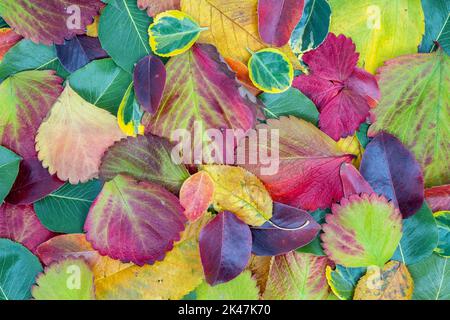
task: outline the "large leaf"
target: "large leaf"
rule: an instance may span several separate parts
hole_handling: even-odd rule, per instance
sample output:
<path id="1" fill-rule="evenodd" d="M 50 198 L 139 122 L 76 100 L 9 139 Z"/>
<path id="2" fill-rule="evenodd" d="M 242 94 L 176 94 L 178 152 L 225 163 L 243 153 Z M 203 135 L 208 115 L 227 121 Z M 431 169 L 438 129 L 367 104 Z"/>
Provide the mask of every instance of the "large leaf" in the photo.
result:
<path id="1" fill-rule="evenodd" d="M 36 284 L 32 289 L 33 298 L 37 300 L 95 300 L 94 289 L 94 279 L 93 274 L 86 262 L 82 259 L 67 259 L 56 263 L 55 263 L 45 268 L 44 273 L 40 274 L 36 279 Z"/>
<path id="2" fill-rule="evenodd" d="M 365 274 L 358 282 L 353 299 L 356 300 L 409 300 L 412 298 L 414 283 L 413 285 L 413 280 L 406 266 L 400 262 L 394 261 L 390 261 L 381 269 L 378 267 L 370 267 Z"/>
<path id="3" fill-rule="evenodd" d="M 62 44 L 64 39 L 68 39 L 78 34 L 84 34 L 86 26 L 91 23 L 103 4 L 100 0 L 47 0 L 44 2 L 37 0 L 3 0 L 0 6 L 0 14 L 16 32 L 37 43 L 43 43 L 49 45 L 53 43 Z"/>
<path id="4" fill-rule="evenodd" d="M 71 87 L 85 100 L 96 106 L 107 110 L 114 115 L 116 115 L 120 104 L 125 93 L 132 81 L 131 75 L 116 65 L 112 59 L 102 59 L 94 61 L 72 74 L 68 79 Z"/>
<path id="5" fill-rule="evenodd" d="M 184 214 L 189 221 L 194 221 L 201 217 L 207 210 L 212 203 L 214 198 L 214 182 L 207 172 L 201 171 L 193 175 L 184 182 L 180 191 L 180 203 L 184 209 Z"/>
<path id="6" fill-rule="evenodd" d="M 211 162 L 211 149 L 215 148 L 217 144 L 202 141 L 203 135 L 207 129 L 242 129 L 246 132 L 254 126 L 255 118 L 255 109 L 257 105 L 244 96 L 239 84 L 235 79 L 235 75 L 222 60 L 214 46 L 196 44 L 187 52 L 171 59 L 167 65 L 167 77 L 166 86 L 160 107 L 156 113 L 150 120 L 148 128 L 152 133 L 170 139 L 176 139 L 176 130 L 185 129 L 194 136 L 193 148 L 201 147 L 195 140 L 201 140 L 203 144 L 203 156 L 205 162 Z M 193 159 L 201 162 L 202 159 Z M 191 158 L 189 163 L 194 163 Z"/>
<path id="7" fill-rule="evenodd" d="M 180 9 L 180 0 L 137 0 L 137 4 L 139 8 L 139 9 L 144 10 L 146 9 L 149 16 L 153 17 L 162 12 L 173 9 Z"/>
<path id="8" fill-rule="evenodd" d="M 251 227 L 253 241 L 252 246 L 252 252 L 257 255 L 264 256 L 271 256 L 284 254 L 310 243 L 316 236 L 320 229 L 320 225 L 305 211 L 279 203 L 274 203 L 273 212 L 273 216 L 270 221 L 259 227 Z"/>
<path id="9" fill-rule="evenodd" d="M 380 133 L 368 144 L 363 156 L 360 170 L 362 175 L 369 183 L 376 193 L 384 195 L 387 199 L 392 200 L 394 204 L 398 207 L 404 218 L 408 218 L 418 211 L 422 205 L 424 200 L 424 191 L 423 177 L 420 166 L 410 151 L 404 147 L 400 141 L 395 137 L 387 133 Z"/>
<path id="10" fill-rule="evenodd" d="M 1 28 L 0 26 L 0 62 L 1 62 L 5 54 L 18 42 L 23 38 L 11 29 L 7 28 Z"/>
<path id="11" fill-rule="evenodd" d="M 34 283 L 37 274 L 42 271 L 42 267 L 37 257 L 21 245 L 6 239 L 0 239 L 0 300 L 27 300 L 31 298 L 31 287 Z"/>
<path id="12" fill-rule="evenodd" d="M 181 6 L 182 10 L 190 15 L 203 27 L 207 27 L 209 29 L 201 33 L 199 41 L 203 43 L 209 43 L 215 45 L 224 57 L 236 59 L 246 64 L 250 56 L 248 49 L 254 52 L 258 51 L 266 47 L 262 39 L 260 39 L 258 29 L 258 19 L 257 6 L 258 0 L 225 1 L 219 0 L 181 0 Z M 300 67 L 299 62 L 288 45 L 279 49 L 288 56 L 296 69 Z M 235 37 L 229 37 L 230 32 L 234 33 Z"/>
<path id="13" fill-rule="evenodd" d="M 448 261 L 449 258 L 444 258 L 434 254 L 428 258 L 408 267 L 414 281 L 414 288 L 413 299 L 418 300 L 450 300 L 450 264 Z"/>
<path id="14" fill-rule="evenodd" d="M 173 248 L 174 241 L 179 240 L 179 233 L 184 230 L 184 221 L 183 210 L 177 198 L 169 192 L 158 185 L 144 181 L 138 182 L 126 176 L 118 175 L 112 180 L 106 183 L 101 192 L 90 209 L 85 225 L 88 239 L 97 250 L 103 255 L 107 255 L 114 259 L 118 259 L 124 262 L 132 262 L 139 265 L 150 264 L 163 259 L 167 252 Z"/>
<path id="15" fill-rule="evenodd" d="M 261 39 L 266 43 L 278 47 L 288 44 L 292 32 L 300 20 L 302 16 L 304 5 L 304 0 L 288 0 L 284 1 L 274 0 L 258 0 L 258 28 Z"/>
<path id="16" fill-rule="evenodd" d="M 97 179 L 83 184 L 73 185 L 68 183 L 34 204 L 34 208 L 39 219 L 46 228 L 55 232 L 64 233 L 77 233 L 82 232 L 86 217 L 90 207 L 101 190 L 102 184 Z"/>
<path id="17" fill-rule="evenodd" d="M 138 9 L 136 1 L 124 0 L 110 0 L 108 4 L 101 14 L 99 26 L 99 38 L 103 47 L 108 53 L 117 65 L 118 65 L 126 71 L 132 73 L 135 64 L 142 58 L 151 53 L 147 31 L 152 20 L 145 12 Z"/>
<path id="18" fill-rule="evenodd" d="M 290 37 L 290 45 L 294 53 L 298 55 L 302 53 L 318 47 L 325 39 L 329 31 L 331 16 L 331 10 L 330 6 L 326 0 L 305 0 L 304 10 L 300 21 L 294 29 Z"/>
<path id="19" fill-rule="evenodd" d="M 0 84 L 0 105 L 2 109 L 2 115 L 0 119 L 0 144 L 15 152 L 24 158 L 36 157 L 35 143 L 34 138 L 39 126 L 58 97 L 62 90 L 61 84 L 62 79 L 54 75 L 54 71 L 24 71 L 8 78 Z"/>
<path id="20" fill-rule="evenodd" d="M 430 186 L 450 183 L 450 164 L 448 160 L 450 133 L 450 98 L 447 93 L 450 87 L 450 57 L 440 50 L 431 54 L 420 54 L 404 56 L 388 61 L 385 66 L 379 69 L 379 83 L 382 97 L 378 106 L 374 110 L 377 120 L 370 128 L 370 135 L 382 130 L 387 131 L 400 139 L 408 149 L 412 151 L 423 168 L 425 185 Z"/>
<path id="21" fill-rule="evenodd" d="M 317 257 L 311 254 L 291 252 L 285 255 L 275 257 L 270 269 L 269 276 L 263 298 L 267 300 L 323 300 L 327 298 L 329 294 L 329 289 L 325 275 L 325 270 L 330 261 L 325 257 Z"/>
<path id="22" fill-rule="evenodd" d="M 382 196 L 362 194 L 361 196 L 353 195 L 348 198 L 343 198 L 339 204 L 333 204 L 332 210 L 332 214 L 326 216 L 326 224 L 322 226 L 324 232 L 321 237 L 325 251 L 331 260 L 338 264 L 348 267 L 365 267 L 373 265 L 381 267 L 391 258 L 400 241 L 402 234 L 402 219 L 399 211 L 389 202 Z"/>
<path id="23" fill-rule="evenodd" d="M 264 186 L 256 176 L 245 170 L 239 167 L 211 165 L 201 167 L 207 172 L 212 179 L 215 185 L 214 198 L 214 206 L 217 212 L 225 210 L 230 211 L 239 217 L 241 220 L 250 225 L 259 226 L 263 224 L 272 217 L 272 199 Z"/>
<path id="24" fill-rule="evenodd" d="M 425 32 L 418 52 L 431 52 L 437 48 L 435 41 L 437 41 L 447 54 L 450 54 L 450 23 L 449 19 L 450 15 L 450 1 L 446 0 L 435 0 L 433 1 L 421 0 L 425 17 Z"/>
<path id="25" fill-rule="evenodd" d="M 396 1 L 386 0 L 365 0 L 357 1 L 335 0 L 329 0 L 332 10 L 333 15 L 330 30 L 337 34 L 343 33 L 347 36 L 352 38 L 356 45 L 357 49 L 361 54 L 359 65 L 363 67 L 369 72 L 374 73 L 377 68 L 386 60 L 402 55 L 417 52 L 417 48 L 421 40 L 425 29 L 424 16 L 420 0 L 400 0 Z"/>
<path id="26" fill-rule="evenodd" d="M 36 139 L 36 147 L 39 159 L 43 162 L 43 166 L 49 170 L 50 174 L 56 174 L 63 181 L 67 180 L 73 184 L 82 183 L 97 177 L 102 156 L 109 146 L 124 137 L 117 124 L 116 118 L 106 111 L 96 107 L 84 100 L 67 84 L 65 89 L 51 110 L 47 118 L 40 126 Z"/>
<path id="27" fill-rule="evenodd" d="M 200 254 L 206 281 L 212 286 L 230 281 L 235 278 L 244 270 L 248 263 L 251 255 L 252 237 L 251 232 L 249 227 L 232 213 L 225 211 L 220 213 L 201 230 L 199 241 Z"/>
<path id="28" fill-rule="evenodd" d="M 450 211 L 450 184 L 448 185 L 437 186 L 431 188 L 425 189 L 425 197 L 427 202 L 431 208 L 433 212 L 440 211 Z"/>
<path id="29" fill-rule="evenodd" d="M 41 223 L 37 217 L 36 214 L 31 205 L 17 206 L 11 205 L 4 203 L 0 208 L 0 238 L 6 238 L 20 243 L 33 252 L 34 252 L 37 246 L 51 238 L 54 234 L 45 228 Z"/>
<path id="30" fill-rule="evenodd" d="M 326 271 L 326 275 L 327 281 L 332 291 L 339 299 L 344 300 L 353 300 L 354 291 L 359 279 L 363 276 L 366 270 L 365 268 L 347 268 L 337 264 L 334 270 L 329 266 L 327 266 Z"/>
<path id="31" fill-rule="evenodd" d="M 146 136 L 129 137 L 114 144 L 106 153 L 103 157 L 100 169 L 100 177 L 104 180 L 108 181 L 113 179 L 117 174 L 126 174 L 140 180 L 145 180 L 162 185 L 169 190 L 173 192 L 178 192 L 182 184 L 189 176 L 187 169 L 182 165 L 178 165 L 173 162 L 171 156 L 171 152 L 174 146 L 165 139 L 151 134 L 144 135 Z"/>
<path id="32" fill-rule="evenodd" d="M 292 117 L 282 117 L 278 120 L 272 119 L 267 120 L 267 124 L 259 125 L 257 130 L 279 130 L 279 146 L 273 144 L 269 147 L 265 145 L 257 147 L 267 149 L 273 154 L 279 154 L 279 171 L 273 175 L 263 174 L 260 169 L 265 167 L 261 164 L 253 165 L 247 164 L 242 166 L 257 175 L 262 180 L 273 199 L 275 201 L 308 210 L 313 210 L 330 207 L 332 203 L 342 198 L 342 187 L 339 177 L 339 167 L 344 162 L 351 162 L 353 156 L 342 153 L 335 142 L 312 124 L 303 120 Z"/>
<path id="33" fill-rule="evenodd" d="M 1 204 L 10 191 L 17 177 L 19 170 L 19 166 L 21 158 L 13 152 L 1 146 L 0 147 L 0 204 Z"/>
<path id="34" fill-rule="evenodd" d="M 210 286 L 205 282 L 200 285 L 196 290 L 197 300 L 218 300 L 222 301 L 237 300 L 259 300 L 259 294 L 256 282 L 253 278 L 250 271 L 245 271 L 234 279 L 226 283 L 219 284 L 215 286 Z"/>

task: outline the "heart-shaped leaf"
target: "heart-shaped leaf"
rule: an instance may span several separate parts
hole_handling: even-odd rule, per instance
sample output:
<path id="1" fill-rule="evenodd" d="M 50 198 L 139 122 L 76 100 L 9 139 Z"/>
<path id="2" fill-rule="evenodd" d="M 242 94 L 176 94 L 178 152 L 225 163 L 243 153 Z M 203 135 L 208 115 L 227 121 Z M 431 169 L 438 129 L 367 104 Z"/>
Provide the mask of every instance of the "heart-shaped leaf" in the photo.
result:
<path id="1" fill-rule="evenodd" d="M 207 210 L 212 203 L 214 198 L 214 182 L 211 178 L 208 173 L 204 171 L 200 171 L 189 178 L 184 182 L 180 191 L 180 202 L 184 209 L 184 214 L 189 221 L 194 221 L 201 217 Z"/>

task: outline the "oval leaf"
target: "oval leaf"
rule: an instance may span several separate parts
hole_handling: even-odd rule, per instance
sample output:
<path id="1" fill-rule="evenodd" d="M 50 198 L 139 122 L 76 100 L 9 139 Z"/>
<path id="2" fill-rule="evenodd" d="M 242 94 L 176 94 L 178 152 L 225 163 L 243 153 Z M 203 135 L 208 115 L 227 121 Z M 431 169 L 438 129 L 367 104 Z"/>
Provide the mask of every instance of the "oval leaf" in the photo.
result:
<path id="1" fill-rule="evenodd" d="M 340 265 L 336 265 L 336 267 L 333 271 L 330 266 L 327 266 L 326 271 L 326 275 L 327 281 L 332 291 L 339 299 L 344 300 L 353 300 L 354 291 L 359 279 L 363 276 L 366 271 L 366 268 L 347 268 Z"/>
<path id="2" fill-rule="evenodd" d="M 409 270 L 414 281 L 414 287 L 413 300 L 450 300 L 450 263 L 448 262 L 448 258 L 444 258 L 432 253 L 432 255 L 416 264 L 409 266 Z"/>
<path id="3" fill-rule="evenodd" d="M 180 191 L 180 203 L 185 208 L 184 213 L 188 220 L 194 221 L 201 217 L 212 203 L 214 198 L 214 182 L 207 172 L 200 171 L 189 178 L 184 182 Z"/>

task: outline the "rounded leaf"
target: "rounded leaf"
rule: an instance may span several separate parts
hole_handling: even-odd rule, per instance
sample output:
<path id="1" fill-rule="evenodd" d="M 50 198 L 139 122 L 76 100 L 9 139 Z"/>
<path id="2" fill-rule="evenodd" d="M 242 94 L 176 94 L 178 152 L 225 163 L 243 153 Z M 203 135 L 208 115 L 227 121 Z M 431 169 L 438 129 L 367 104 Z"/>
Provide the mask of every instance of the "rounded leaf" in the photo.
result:
<path id="1" fill-rule="evenodd" d="M 201 217 L 207 210 L 212 203 L 214 198 L 214 182 L 211 178 L 208 173 L 204 171 L 200 171 L 189 178 L 182 185 L 180 192 L 180 203 L 185 208 L 184 213 L 188 220 L 194 221 Z"/>

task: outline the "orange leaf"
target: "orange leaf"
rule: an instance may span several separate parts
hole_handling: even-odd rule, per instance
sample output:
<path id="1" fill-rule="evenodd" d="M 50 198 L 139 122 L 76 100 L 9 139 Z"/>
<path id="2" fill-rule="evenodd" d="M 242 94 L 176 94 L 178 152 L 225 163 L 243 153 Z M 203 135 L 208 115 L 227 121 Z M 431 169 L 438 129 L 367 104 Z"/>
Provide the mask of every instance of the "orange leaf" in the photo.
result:
<path id="1" fill-rule="evenodd" d="M 255 96 L 259 95 L 262 91 L 254 86 L 253 83 L 250 78 L 249 73 L 248 67 L 243 63 L 237 60 L 235 60 L 231 58 L 224 58 L 229 67 L 236 73 L 236 76 L 240 83 Z"/>
<path id="2" fill-rule="evenodd" d="M 184 213 L 188 220 L 194 221 L 201 217 L 207 210 L 209 206 L 213 202 L 214 190 L 214 183 L 209 174 L 204 171 L 200 171 L 185 181 L 180 190 L 180 202 L 185 210 Z"/>

